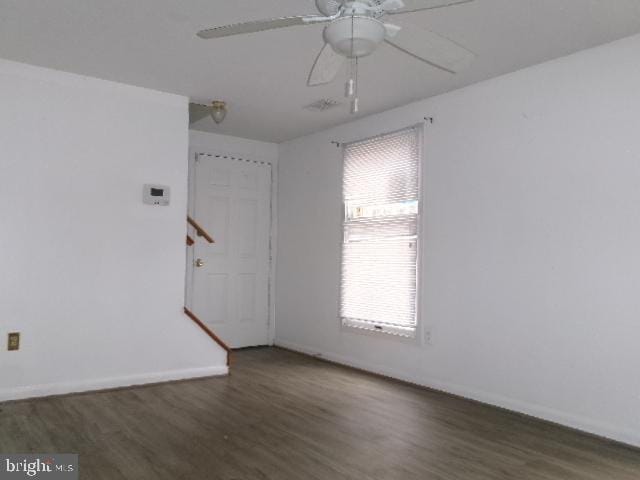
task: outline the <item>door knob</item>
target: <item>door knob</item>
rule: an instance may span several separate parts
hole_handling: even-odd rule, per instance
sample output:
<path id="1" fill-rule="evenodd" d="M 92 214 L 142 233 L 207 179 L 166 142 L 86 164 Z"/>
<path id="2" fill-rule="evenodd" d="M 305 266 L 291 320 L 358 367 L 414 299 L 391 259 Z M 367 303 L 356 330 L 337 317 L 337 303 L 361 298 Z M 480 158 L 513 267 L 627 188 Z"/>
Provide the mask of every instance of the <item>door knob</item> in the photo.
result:
<path id="1" fill-rule="evenodd" d="M 205 263 L 202 259 L 198 258 L 195 262 L 195 266 L 199 268 L 204 266 L 205 264 Z"/>

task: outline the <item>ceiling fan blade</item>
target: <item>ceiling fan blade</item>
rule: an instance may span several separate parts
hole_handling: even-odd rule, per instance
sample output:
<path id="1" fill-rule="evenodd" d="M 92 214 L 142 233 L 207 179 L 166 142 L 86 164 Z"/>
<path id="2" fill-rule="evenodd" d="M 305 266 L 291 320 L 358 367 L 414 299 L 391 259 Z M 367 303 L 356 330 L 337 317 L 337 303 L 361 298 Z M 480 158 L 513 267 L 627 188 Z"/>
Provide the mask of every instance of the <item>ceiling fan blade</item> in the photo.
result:
<path id="1" fill-rule="evenodd" d="M 190 125 L 210 115 L 211 113 L 211 107 L 209 106 L 192 103 L 189 103 L 189 123 Z"/>
<path id="2" fill-rule="evenodd" d="M 405 4 L 403 0 L 384 0 L 380 6 L 383 10 L 388 12 L 405 8 Z"/>
<path id="3" fill-rule="evenodd" d="M 314 23 L 322 23 L 326 17 L 318 16 L 296 16 L 294 17 L 287 17 L 265 20 L 253 21 L 215 27 L 199 31 L 196 35 L 203 39 L 209 39 L 258 32 L 268 30 L 300 25 L 304 25 Z"/>
<path id="4" fill-rule="evenodd" d="M 392 24 L 386 23 L 384 24 L 385 30 L 385 38 L 387 39 L 391 39 L 397 36 L 397 35 L 402 29 L 402 27 Z"/>
<path id="5" fill-rule="evenodd" d="M 405 24 L 395 37 L 386 39 L 387 43 L 408 54 L 437 68 L 441 69 L 450 73 L 457 73 L 466 67 L 475 59 L 476 55 L 460 45 L 433 32 Z"/>
<path id="6" fill-rule="evenodd" d="M 389 11 L 385 12 L 389 15 L 394 15 L 403 14 L 422 11 L 449 7 L 473 2 L 475 0 L 403 0 L 406 7 L 400 10 Z"/>
<path id="7" fill-rule="evenodd" d="M 345 57 L 338 55 L 328 43 L 325 44 L 315 61 L 308 78 L 307 86 L 315 86 L 329 83 L 334 80 L 345 61 Z"/>

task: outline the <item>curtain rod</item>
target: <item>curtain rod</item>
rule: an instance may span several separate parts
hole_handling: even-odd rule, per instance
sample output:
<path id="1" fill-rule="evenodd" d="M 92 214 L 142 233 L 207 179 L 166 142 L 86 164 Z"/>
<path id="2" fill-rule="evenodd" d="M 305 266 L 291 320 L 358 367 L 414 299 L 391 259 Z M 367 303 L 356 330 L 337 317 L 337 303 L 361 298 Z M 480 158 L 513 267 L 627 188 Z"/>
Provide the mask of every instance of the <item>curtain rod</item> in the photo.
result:
<path id="1" fill-rule="evenodd" d="M 423 119 L 424 122 L 430 124 L 434 124 L 434 117 L 428 117 L 427 116 L 423 117 Z M 338 148 L 339 148 L 346 142 L 340 142 L 335 140 L 331 140 L 330 143 L 334 145 Z"/>

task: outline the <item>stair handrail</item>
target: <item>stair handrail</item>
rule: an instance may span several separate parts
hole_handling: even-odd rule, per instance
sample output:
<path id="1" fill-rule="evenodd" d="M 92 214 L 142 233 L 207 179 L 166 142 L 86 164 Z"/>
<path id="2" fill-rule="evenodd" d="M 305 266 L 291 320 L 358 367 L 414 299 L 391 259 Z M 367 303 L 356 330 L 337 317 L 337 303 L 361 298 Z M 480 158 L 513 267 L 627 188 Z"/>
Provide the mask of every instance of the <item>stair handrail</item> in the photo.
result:
<path id="1" fill-rule="evenodd" d="M 227 366 L 231 365 L 231 355 L 232 351 L 230 347 L 208 327 L 192 312 L 186 307 L 184 307 L 184 313 L 190 318 L 211 338 L 220 346 L 226 351 L 227 357 Z"/>
<path id="2" fill-rule="evenodd" d="M 213 237 L 209 234 L 207 232 L 203 227 L 190 216 L 188 214 L 187 218 L 187 222 L 196 230 L 197 235 L 202 237 L 206 239 L 211 244 L 215 243 Z"/>

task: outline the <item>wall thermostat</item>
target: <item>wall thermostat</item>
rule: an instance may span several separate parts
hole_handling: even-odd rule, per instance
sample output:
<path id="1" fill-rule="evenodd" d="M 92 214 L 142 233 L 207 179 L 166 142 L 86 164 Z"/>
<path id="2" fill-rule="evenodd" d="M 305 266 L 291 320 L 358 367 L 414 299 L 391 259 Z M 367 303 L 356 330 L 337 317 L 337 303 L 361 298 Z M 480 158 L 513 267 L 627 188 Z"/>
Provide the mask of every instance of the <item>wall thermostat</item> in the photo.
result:
<path id="1" fill-rule="evenodd" d="M 170 187 L 161 185 L 145 184 L 143 192 L 143 203 L 145 204 L 163 206 L 168 206 L 170 202 Z"/>

